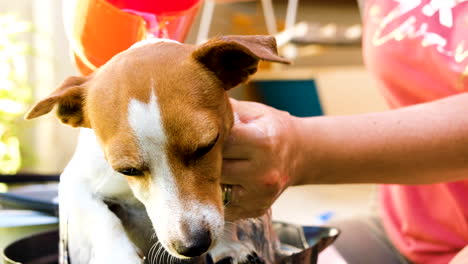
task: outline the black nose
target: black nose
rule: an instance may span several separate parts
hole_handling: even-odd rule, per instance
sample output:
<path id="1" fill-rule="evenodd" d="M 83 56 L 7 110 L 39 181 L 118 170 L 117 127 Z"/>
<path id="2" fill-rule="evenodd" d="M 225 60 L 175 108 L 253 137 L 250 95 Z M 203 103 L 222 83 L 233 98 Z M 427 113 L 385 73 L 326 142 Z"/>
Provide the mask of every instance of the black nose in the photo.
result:
<path id="1" fill-rule="evenodd" d="M 189 240 L 185 241 L 181 241 L 181 240 L 173 242 L 173 246 L 176 251 L 181 255 L 188 257 L 195 257 L 199 256 L 208 251 L 209 248 L 212 242 L 210 231 L 204 231 L 202 232 L 198 232 Z"/>

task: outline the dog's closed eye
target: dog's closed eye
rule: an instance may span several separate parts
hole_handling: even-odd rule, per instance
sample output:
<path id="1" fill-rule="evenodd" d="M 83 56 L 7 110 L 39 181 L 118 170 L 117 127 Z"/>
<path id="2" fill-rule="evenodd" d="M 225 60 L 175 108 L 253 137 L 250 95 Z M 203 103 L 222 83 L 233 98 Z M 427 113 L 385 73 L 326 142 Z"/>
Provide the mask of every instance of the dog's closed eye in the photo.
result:
<path id="1" fill-rule="evenodd" d="M 190 159 L 194 159 L 195 160 L 200 158 L 210 152 L 211 150 L 216 144 L 219 138 L 219 132 L 216 137 L 209 143 L 206 145 L 198 146 L 196 150 L 190 155 Z"/>
<path id="2" fill-rule="evenodd" d="M 116 171 L 127 176 L 143 176 L 144 174 L 143 170 L 142 170 L 135 168 L 123 168 L 121 169 L 117 169 Z"/>

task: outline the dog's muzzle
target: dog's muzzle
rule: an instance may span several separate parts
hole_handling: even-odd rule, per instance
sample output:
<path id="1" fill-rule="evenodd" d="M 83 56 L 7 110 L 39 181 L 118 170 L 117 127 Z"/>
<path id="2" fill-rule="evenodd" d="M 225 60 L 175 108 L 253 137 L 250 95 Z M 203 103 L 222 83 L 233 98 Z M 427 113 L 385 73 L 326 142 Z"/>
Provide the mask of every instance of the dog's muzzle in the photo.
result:
<path id="1" fill-rule="evenodd" d="M 222 185 L 222 197 L 223 203 L 225 206 L 232 201 L 232 185 Z"/>

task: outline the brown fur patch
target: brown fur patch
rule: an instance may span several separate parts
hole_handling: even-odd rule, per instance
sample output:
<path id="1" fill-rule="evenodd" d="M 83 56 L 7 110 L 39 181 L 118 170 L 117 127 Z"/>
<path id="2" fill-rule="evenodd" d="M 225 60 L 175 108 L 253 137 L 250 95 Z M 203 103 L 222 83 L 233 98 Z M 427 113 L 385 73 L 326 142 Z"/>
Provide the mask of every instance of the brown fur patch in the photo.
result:
<path id="1" fill-rule="evenodd" d="M 268 36 L 225 36 L 212 39 L 198 48 L 193 54 L 193 57 L 204 65 L 218 77 L 223 82 L 225 90 L 230 89 L 247 80 L 250 75 L 254 74 L 257 70 L 259 60 L 284 63 L 288 64 L 291 62 L 277 55 L 276 41 L 274 37 Z"/>
<path id="2" fill-rule="evenodd" d="M 49 113 L 56 104 L 58 106 L 57 111 L 57 117 L 64 123 L 74 127 L 89 127 L 89 122 L 84 110 L 84 99 L 86 96 L 86 88 L 85 84 L 88 79 L 87 77 L 81 77 L 73 76 L 68 78 L 52 93 L 49 96 L 35 104 L 31 110 L 26 114 L 25 119 L 29 120 L 40 116 Z"/>

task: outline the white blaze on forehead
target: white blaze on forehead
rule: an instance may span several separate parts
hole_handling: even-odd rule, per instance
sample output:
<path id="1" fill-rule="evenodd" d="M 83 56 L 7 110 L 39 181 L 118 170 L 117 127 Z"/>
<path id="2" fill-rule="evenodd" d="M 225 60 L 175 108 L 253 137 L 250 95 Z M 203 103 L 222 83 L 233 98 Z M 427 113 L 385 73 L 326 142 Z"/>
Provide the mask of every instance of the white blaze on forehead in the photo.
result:
<path id="1" fill-rule="evenodd" d="M 167 137 L 164 130 L 161 114 L 156 96 L 152 90 L 149 102 L 145 103 L 135 99 L 130 100 L 128 107 L 128 118 L 131 129 L 132 128 L 137 139 L 138 149 L 144 160 L 147 164 L 151 172 L 150 186 L 131 186 L 135 195 L 145 206 L 156 231 L 163 225 L 165 230 L 170 214 L 179 214 L 181 207 L 179 200 L 178 190 L 169 164 L 165 147 L 167 143 Z M 168 237 L 163 234 L 157 234 L 163 238 Z M 153 87 L 154 85 L 153 80 L 151 80 Z"/>
<path id="2" fill-rule="evenodd" d="M 219 236 L 223 227 L 223 220 L 219 212 L 214 206 L 202 204 L 195 202 L 184 201 L 184 199 L 190 199 L 190 195 L 185 195 L 179 193 L 175 179 L 170 167 L 166 151 L 167 137 L 163 125 L 160 109 L 157 101 L 157 97 L 153 91 L 147 104 L 135 99 L 130 100 L 128 107 L 128 116 L 129 124 L 135 135 L 137 140 L 138 148 L 143 159 L 148 166 L 151 172 L 150 186 L 131 186 L 135 195 L 145 206 L 161 243 L 170 251 L 172 250 L 167 247 L 172 239 L 180 239 L 185 237 L 184 231 L 182 227 L 182 223 L 189 224 L 189 228 L 192 232 L 201 226 L 202 222 L 208 224 L 212 233 L 215 237 Z M 172 251 L 171 254 L 178 255 L 177 253 Z"/>
<path id="3" fill-rule="evenodd" d="M 134 44 L 129 48 L 131 49 L 136 48 L 150 44 L 152 44 L 162 42 L 166 42 L 170 43 L 181 44 L 180 42 L 173 40 L 169 39 L 157 38 L 147 38 L 149 39 L 142 40 Z"/>
<path id="4" fill-rule="evenodd" d="M 148 104 L 135 99 L 130 100 L 128 108 L 128 117 L 129 123 L 131 127 L 134 131 L 140 144 L 143 143 L 148 143 L 144 141 L 150 139 L 151 139 L 152 143 L 162 146 L 167 143 L 167 141 L 162 122 L 160 110 L 157 101 L 154 91 L 151 94 Z M 145 145 L 140 146 L 145 148 Z"/>
<path id="5" fill-rule="evenodd" d="M 152 179 L 157 179 L 160 186 L 165 190 L 165 195 L 169 195 L 175 198 L 177 195 L 177 191 L 172 173 L 169 165 L 165 146 L 167 143 L 167 137 L 164 130 L 161 114 L 157 100 L 157 98 L 153 91 L 152 91 L 149 102 L 145 103 L 135 99 L 130 100 L 128 107 L 128 119 L 130 127 L 132 128 L 136 137 L 138 145 L 138 149 L 143 159 L 149 166 L 152 174 Z M 152 86 L 154 86 L 153 81 L 151 79 Z M 153 186 L 156 182 L 152 181 Z M 136 197 L 140 198 L 144 197 Z"/>

